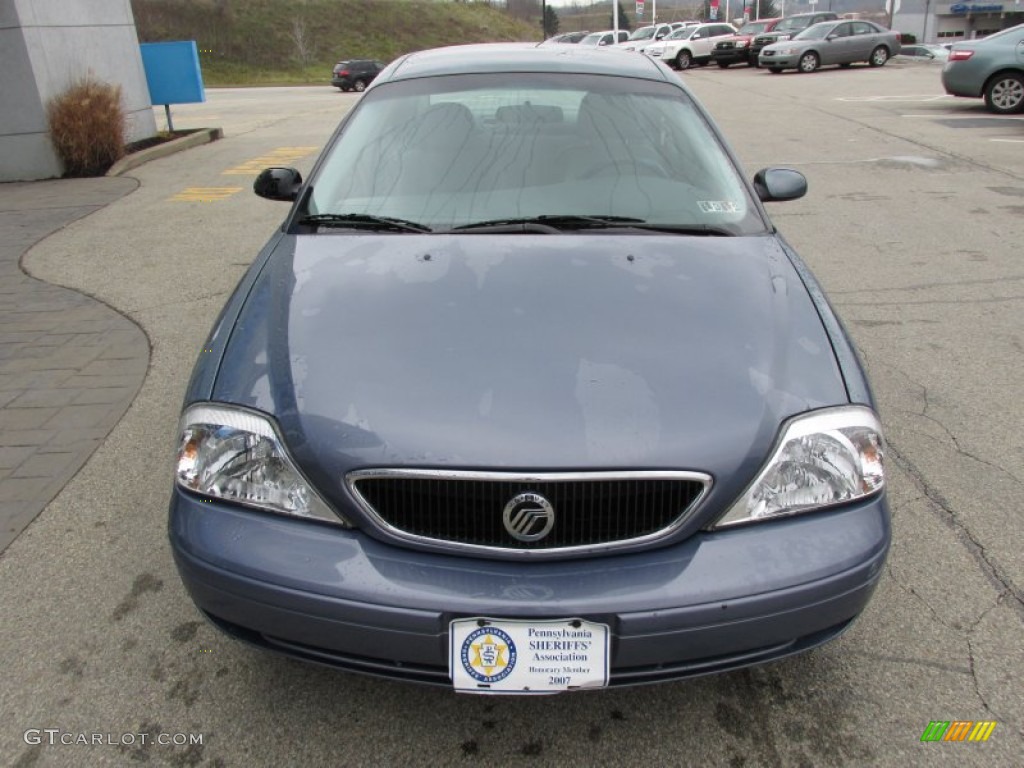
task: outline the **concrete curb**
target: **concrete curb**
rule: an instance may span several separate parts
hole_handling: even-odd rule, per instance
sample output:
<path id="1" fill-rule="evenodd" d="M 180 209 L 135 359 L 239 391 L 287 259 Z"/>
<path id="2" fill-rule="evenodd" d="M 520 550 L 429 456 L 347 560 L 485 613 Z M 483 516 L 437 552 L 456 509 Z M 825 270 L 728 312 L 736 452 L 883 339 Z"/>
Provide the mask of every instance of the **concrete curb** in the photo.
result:
<path id="1" fill-rule="evenodd" d="M 105 176 L 119 176 L 150 161 L 170 155 L 180 151 L 214 141 L 223 137 L 223 132 L 221 128 L 208 128 L 199 130 L 186 136 L 154 146 L 126 156 L 113 164 Z"/>

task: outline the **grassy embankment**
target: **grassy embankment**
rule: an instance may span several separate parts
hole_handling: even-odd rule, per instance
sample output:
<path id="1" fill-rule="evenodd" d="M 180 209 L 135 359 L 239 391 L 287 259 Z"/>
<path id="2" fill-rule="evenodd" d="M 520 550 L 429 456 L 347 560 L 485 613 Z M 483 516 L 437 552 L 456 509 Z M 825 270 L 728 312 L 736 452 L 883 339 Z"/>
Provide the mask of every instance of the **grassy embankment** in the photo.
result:
<path id="1" fill-rule="evenodd" d="M 483 3 L 437 2 L 410 0 L 189 0 L 131 0 L 140 42 L 195 40 L 199 49 L 205 85 L 329 84 L 332 65 L 342 58 L 372 58 L 387 61 L 407 52 L 451 44 L 539 39 L 539 30 Z"/>

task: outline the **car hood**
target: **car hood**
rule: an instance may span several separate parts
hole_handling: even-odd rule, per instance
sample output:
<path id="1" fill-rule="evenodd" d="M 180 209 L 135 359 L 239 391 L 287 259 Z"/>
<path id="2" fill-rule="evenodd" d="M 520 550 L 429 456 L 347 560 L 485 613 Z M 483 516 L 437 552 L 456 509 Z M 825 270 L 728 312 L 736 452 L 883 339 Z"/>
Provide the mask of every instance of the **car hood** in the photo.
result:
<path id="1" fill-rule="evenodd" d="M 798 412 L 848 401 L 829 340 L 809 295 L 777 237 L 692 237 L 649 235 L 355 235 L 348 233 L 282 237 L 250 292 L 226 347 L 213 390 L 213 399 L 252 407 L 276 416 L 291 452 L 315 482 L 337 488 L 345 472 L 357 468 L 398 466 L 533 469 L 615 468 L 692 469 L 744 483 L 762 462 L 783 419 Z"/>
<path id="2" fill-rule="evenodd" d="M 820 40 L 800 40 L 788 39 L 786 40 L 781 40 L 764 46 L 763 50 L 774 50 L 787 49 L 795 47 L 809 47 L 821 42 Z"/>

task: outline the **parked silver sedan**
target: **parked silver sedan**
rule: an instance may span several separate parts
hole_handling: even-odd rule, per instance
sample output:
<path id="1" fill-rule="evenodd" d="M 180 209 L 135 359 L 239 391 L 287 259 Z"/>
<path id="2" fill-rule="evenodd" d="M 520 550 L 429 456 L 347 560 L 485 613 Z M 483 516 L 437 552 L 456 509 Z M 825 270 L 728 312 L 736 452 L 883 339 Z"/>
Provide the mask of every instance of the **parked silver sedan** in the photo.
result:
<path id="1" fill-rule="evenodd" d="M 955 44 L 942 73 L 942 83 L 947 93 L 957 96 L 970 97 L 983 97 L 988 110 L 997 114 L 1010 114 L 1024 112 L 1024 23 L 980 40 Z"/>
<path id="2" fill-rule="evenodd" d="M 775 74 L 785 69 L 796 69 L 800 72 L 809 73 L 817 70 L 820 66 L 837 64 L 846 68 L 855 62 L 866 62 L 873 67 L 882 67 L 892 55 L 900 53 L 900 34 L 871 22 L 858 20 L 841 20 L 818 23 L 808 28 L 789 40 L 766 46 L 759 54 L 759 64 Z"/>

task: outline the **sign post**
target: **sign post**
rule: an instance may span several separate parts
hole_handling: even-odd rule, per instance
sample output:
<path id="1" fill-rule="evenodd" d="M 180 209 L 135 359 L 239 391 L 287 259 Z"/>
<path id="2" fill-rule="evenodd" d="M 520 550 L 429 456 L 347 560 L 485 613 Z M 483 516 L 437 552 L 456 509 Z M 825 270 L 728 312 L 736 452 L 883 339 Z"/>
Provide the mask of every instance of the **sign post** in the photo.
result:
<path id="1" fill-rule="evenodd" d="M 170 108 L 170 104 L 205 102 L 205 95 L 197 49 L 195 41 L 181 41 L 177 42 L 143 43 L 140 47 L 151 103 L 164 105 L 169 132 L 174 132 Z"/>

